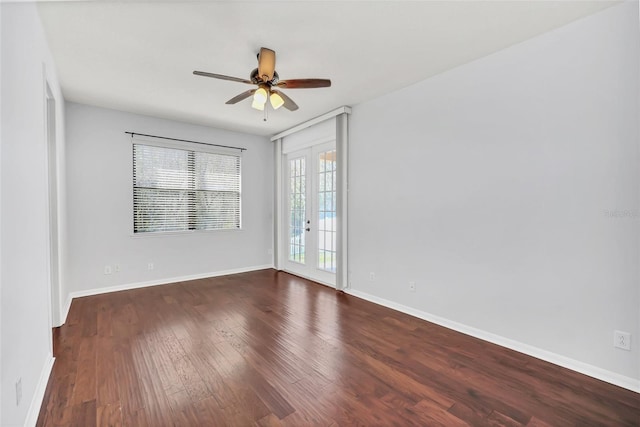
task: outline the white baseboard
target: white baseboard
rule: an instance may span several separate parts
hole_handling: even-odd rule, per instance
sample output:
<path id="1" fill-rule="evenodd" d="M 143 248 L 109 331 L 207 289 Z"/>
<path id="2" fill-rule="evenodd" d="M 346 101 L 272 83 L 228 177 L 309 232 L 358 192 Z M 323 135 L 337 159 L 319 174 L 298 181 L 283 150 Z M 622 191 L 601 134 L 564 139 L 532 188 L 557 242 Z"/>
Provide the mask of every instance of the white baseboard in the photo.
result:
<path id="1" fill-rule="evenodd" d="M 635 392 L 640 393 L 640 380 L 635 379 L 551 352 L 472 327 L 388 300 L 363 292 L 352 289 L 344 289 L 344 292 L 351 295 L 436 324 L 525 354 L 586 375 Z"/>
<path id="2" fill-rule="evenodd" d="M 61 318 L 66 322 L 71 303 L 73 298 L 77 298 L 107 293 L 153 286 L 169 284 L 179 282 L 236 274 L 265 269 L 270 269 L 274 267 L 271 263 L 266 265 L 254 266 L 228 270 L 176 277 L 157 279 L 149 281 L 117 285 L 109 287 L 97 288 L 87 290 L 72 292 L 68 295 L 63 310 Z"/>
<path id="3" fill-rule="evenodd" d="M 55 359 L 50 353 L 43 367 L 33 396 L 29 408 L 25 422 L 24 427 L 32 427 L 36 426 L 40 410 L 43 402 L 46 389 Z"/>

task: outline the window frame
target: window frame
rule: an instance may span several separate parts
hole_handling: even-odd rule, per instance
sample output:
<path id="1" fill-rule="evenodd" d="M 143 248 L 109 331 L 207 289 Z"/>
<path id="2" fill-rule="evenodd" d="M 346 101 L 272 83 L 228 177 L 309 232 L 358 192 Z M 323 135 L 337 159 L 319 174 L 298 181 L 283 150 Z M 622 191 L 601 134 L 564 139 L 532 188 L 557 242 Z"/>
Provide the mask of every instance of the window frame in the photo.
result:
<path id="1" fill-rule="evenodd" d="M 184 141 L 169 141 L 162 139 L 156 139 L 152 137 L 133 135 L 130 140 L 129 151 L 130 168 L 129 195 L 130 208 L 129 213 L 130 236 L 136 238 L 159 237 L 177 235 L 187 235 L 226 232 L 234 232 L 243 231 L 243 162 L 243 151 L 238 149 L 220 147 L 203 143 L 193 143 Z M 145 145 L 154 147 L 224 155 L 238 156 L 239 162 L 239 227 L 235 228 L 203 229 L 170 230 L 166 231 L 135 231 L 135 206 L 134 195 L 135 191 L 134 170 L 134 145 Z"/>

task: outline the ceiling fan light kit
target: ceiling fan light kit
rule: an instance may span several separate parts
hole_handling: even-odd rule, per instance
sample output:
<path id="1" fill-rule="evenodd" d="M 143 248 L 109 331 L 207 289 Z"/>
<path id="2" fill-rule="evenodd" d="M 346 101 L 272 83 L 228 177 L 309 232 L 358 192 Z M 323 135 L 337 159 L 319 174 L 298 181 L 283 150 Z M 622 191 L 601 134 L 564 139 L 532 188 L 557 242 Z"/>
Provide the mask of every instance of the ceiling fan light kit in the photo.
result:
<path id="1" fill-rule="evenodd" d="M 276 58 L 275 51 L 263 47 L 258 54 L 258 67 L 251 72 L 249 80 L 217 74 L 199 71 L 194 71 L 193 74 L 196 75 L 248 84 L 258 85 L 258 88 L 244 92 L 227 101 L 226 104 L 234 104 L 252 96 L 253 95 L 251 107 L 264 112 L 268 98 L 273 109 L 276 110 L 282 106 L 291 111 L 296 111 L 299 107 L 295 102 L 281 91 L 274 90 L 275 87 L 290 89 L 315 88 L 330 87 L 332 82 L 327 79 L 302 79 L 284 80 L 280 81 L 278 73 L 275 70 L 275 62 Z"/>
<path id="2" fill-rule="evenodd" d="M 257 109 L 262 110 L 263 110 L 267 100 L 267 92 L 265 88 L 261 86 L 255 91 L 253 98 L 253 104 L 258 104 L 262 107 Z"/>
<path id="3" fill-rule="evenodd" d="M 252 108 L 253 108 L 260 111 L 264 111 L 265 105 L 265 103 L 261 103 L 257 101 L 254 99 L 252 102 Z"/>
<path id="4" fill-rule="evenodd" d="M 282 106 L 284 105 L 284 101 L 282 97 L 276 92 L 272 90 L 270 97 L 270 103 L 274 110 L 276 110 Z"/>

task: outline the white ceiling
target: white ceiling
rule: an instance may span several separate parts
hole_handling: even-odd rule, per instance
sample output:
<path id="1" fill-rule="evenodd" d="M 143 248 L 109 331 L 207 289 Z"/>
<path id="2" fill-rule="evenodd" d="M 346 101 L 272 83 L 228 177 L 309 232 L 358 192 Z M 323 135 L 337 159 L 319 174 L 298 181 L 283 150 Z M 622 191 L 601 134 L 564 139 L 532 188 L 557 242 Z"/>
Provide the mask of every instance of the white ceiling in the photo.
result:
<path id="1" fill-rule="evenodd" d="M 271 135 L 343 105 L 354 105 L 401 88 L 563 25 L 614 4 L 610 1 L 299 1 L 249 1 L 75 2 L 55 1 L 39 3 L 39 10 L 56 64 L 63 93 L 67 100 L 153 116 L 262 135 Z M 256 54 L 262 45 L 277 51 L 276 69 L 282 79 L 303 78 L 331 78 L 332 88 L 316 89 L 292 89 L 285 92 L 301 106 L 298 111 L 270 111 L 268 122 L 263 121 L 262 113 L 251 108 L 249 99 L 234 105 L 225 105 L 226 100 L 252 87 L 239 83 L 194 76 L 191 71 L 198 70 L 245 78 L 256 65 Z"/>

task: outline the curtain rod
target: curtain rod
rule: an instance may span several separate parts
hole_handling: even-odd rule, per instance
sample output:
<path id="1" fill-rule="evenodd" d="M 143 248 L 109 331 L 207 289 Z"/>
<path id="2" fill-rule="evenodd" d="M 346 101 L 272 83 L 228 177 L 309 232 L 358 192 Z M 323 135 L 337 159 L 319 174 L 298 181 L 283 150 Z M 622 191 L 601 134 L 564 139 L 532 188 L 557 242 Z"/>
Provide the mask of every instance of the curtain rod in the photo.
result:
<path id="1" fill-rule="evenodd" d="M 163 139 L 176 141 L 192 143 L 204 145 L 213 146 L 232 149 L 240 150 L 241 152 L 247 150 L 246 148 L 229 146 L 209 143 L 200 142 L 196 141 L 181 139 L 166 137 L 154 135 L 144 134 L 127 131 L 126 130 L 125 134 L 129 134 L 133 137 L 135 135 L 150 137 Z"/>

